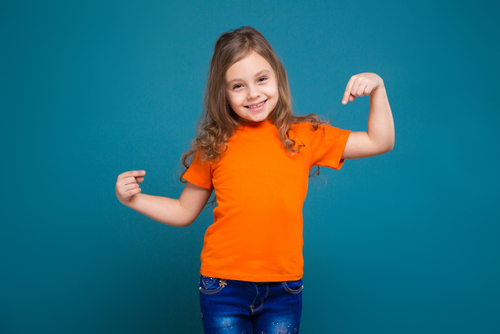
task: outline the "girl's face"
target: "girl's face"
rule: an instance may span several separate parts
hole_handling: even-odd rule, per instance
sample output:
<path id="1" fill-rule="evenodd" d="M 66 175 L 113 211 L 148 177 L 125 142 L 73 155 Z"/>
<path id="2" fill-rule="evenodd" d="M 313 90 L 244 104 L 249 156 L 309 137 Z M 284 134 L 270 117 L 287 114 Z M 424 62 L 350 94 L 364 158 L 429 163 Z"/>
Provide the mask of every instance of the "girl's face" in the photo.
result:
<path id="1" fill-rule="evenodd" d="M 261 56 L 257 53 L 252 51 L 249 55 L 234 64 L 227 70 L 225 78 L 226 84 L 226 94 L 228 102 L 232 109 L 240 118 L 240 120 L 250 122 L 260 122 L 266 120 L 270 114 L 275 108 L 279 98 L 279 94 L 277 82 L 275 74 L 271 66 L 266 59 Z"/>

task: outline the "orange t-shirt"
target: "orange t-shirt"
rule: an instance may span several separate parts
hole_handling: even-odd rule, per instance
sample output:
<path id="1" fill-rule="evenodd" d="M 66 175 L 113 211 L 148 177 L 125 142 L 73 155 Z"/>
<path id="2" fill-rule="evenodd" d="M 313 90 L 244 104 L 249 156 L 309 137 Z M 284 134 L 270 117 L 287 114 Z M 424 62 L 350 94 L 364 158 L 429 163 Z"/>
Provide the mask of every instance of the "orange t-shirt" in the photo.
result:
<path id="1" fill-rule="evenodd" d="M 202 187 L 215 190 L 217 205 L 213 211 L 214 223 L 206 230 L 201 258 L 201 274 L 208 277 L 258 282 L 271 282 L 297 280 L 303 277 L 303 267 L 302 208 L 307 192 L 309 171 L 314 166 L 323 166 L 340 169 L 343 163 L 342 155 L 349 136 L 350 131 L 327 125 L 321 126 L 315 132 L 308 122 L 294 124 L 289 132 L 289 137 L 304 145 L 296 155 L 289 154 L 280 141 L 277 128 L 268 120 L 257 123 L 243 122 L 227 142 L 229 148 L 220 157 L 220 161 L 212 163 L 200 162 L 197 155 L 183 177 L 189 182 Z"/>

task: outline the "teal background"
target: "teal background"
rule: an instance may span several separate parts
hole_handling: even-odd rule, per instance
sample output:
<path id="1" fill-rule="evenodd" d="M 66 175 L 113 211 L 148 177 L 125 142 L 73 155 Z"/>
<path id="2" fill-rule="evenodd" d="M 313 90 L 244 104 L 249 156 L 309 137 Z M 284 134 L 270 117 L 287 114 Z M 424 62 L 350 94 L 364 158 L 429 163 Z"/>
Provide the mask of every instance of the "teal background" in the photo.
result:
<path id="1" fill-rule="evenodd" d="M 499 198 L 499 106 L 499 4 L 493 1 L 351 1 L 251 1 L 174 1 L 2 1 L 0 8 L 0 93 L 2 157 L 0 248 L 0 333 L 202 333 L 198 299 L 198 275 L 204 231 L 213 222 L 210 207 L 188 228 L 175 228 L 160 224 L 118 203 L 114 190 L 117 174 L 137 168 L 148 171 L 142 187 L 144 193 L 177 198 L 184 186 L 176 180 L 182 169 L 178 160 L 194 135 L 195 123 L 200 115 L 205 78 L 214 42 L 221 33 L 248 24 L 260 30 L 280 55 L 287 70 L 298 115 L 314 112 L 339 127 L 359 131 L 366 130 L 369 97 L 359 98 L 345 106 L 340 103 L 349 77 L 362 72 L 375 72 L 384 79 L 395 121 L 397 142 L 393 151 L 378 157 L 347 161 L 339 172 L 322 168 L 320 177 L 311 182 L 304 208 L 305 281 L 302 333 L 500 333 L 500 214 L 495 205 Z"/>

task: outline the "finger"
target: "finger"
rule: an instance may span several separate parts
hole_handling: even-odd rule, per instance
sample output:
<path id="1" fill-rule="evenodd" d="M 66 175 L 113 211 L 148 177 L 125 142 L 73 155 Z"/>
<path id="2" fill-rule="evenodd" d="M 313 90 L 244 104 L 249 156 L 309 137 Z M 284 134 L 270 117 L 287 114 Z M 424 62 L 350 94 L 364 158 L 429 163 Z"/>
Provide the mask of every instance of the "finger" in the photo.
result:
<path id="1" fill-rule="evenodd" d="M 127 196 L 131 197 L 141 192 L 141 188 L 135 188 L 135 189 L 128 191 L 127 191 L 126 195 L 127 193 Z"/>
<path id="2" fill-rule="evenodd" d="M 124 185 L 133 184 L 137 183 L 136 180 L 136 178 L 132 176 L 128 176 L 130 177 L 127 177 L 123 179 L 122 179 L 120 183 Z"/>
<path id="3" fill-rule="evenodd" d="M 363 83 L 359 80 L 357 80 L 353 85 L 351 92 L 351 94 L 355 96 L 355 97 L 360 96 L 362 96 L 358 94 L 358 93 L 360 86 Z"/>
<path id="4" fill-rule="evenodd" d="M 369 83 L 364 90 L 364 95 L 370 95 L 374 88 L 374 84 L 373 83 Z"/>
<path id="5" fill-rule="evenodd" d="M 136 183 L 132 184 L 130 184 L 123 187 L 123 191 L 126 192 L 139 188 L 140 188 L 138 184 Z"/>
<path id="6" fill-rule="evenodd" d="M 366 95 L 365 92 L 367 88 L 367 84 L 365 83 L 364 83 L 358 88 L 359 92 L 359 96 L 363 96 Z"/>
<path id="7" fill-rule="evenodd" d="M 358 89 L 359 96 L 370 95 L 373 85 L 372 83 L 366 80 L 360 85 L 360 86 Z"/>
<path id="8" fill-rule="evenodd" d="M 119 175 L 119 178 L 125 178 L 133 176 L 134 177 L 138 176 L 142 176 L 146 174 L 147 173 L 143 170 L 133 170 L 135 171 L 130 171 L 123 173 Z"/>
<path id="9" fill-rule="evenodd" d="M 363 96 L 363 93 L 366 86 L 365 87 L 365 83 L 361 82 L 358 86 L 355 92 L 355 95 L 358 96 Z"/>
<path id="10" fill-rule="evenodd" d="M 140 176 L 142 177 L 135 177 L 137 183 L 139 183 L 143 181 L 144 181 L 144 177 Z"/>
<path id="11" fill-rule="evenodd" d="M 347 103 L 351 94 L 352 89 L 355 79 L 354 77 L 355 76 L 351 77 L 346 87 L 343 98 L 342 103 L 345 104 Z"/>

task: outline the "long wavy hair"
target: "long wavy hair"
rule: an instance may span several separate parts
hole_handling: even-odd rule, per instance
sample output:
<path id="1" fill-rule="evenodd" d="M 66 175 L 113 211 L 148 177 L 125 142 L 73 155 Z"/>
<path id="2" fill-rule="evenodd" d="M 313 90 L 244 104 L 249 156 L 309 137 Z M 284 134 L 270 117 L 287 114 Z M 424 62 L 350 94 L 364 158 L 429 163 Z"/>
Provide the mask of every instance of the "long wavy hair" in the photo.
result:
<path id="1" fill-rule="evenodd" d="M 196 137 L 191 143 L 190 149 L 186 150 L 181 159 L 182 163 L 185 168 L 180 177 L 181 183 L 187 183 L 181 179 L 189 167 L 195 155 L 199 151 L 199 160 L 211 163 L 219 161 L 220 155 L 226 151 L 228 147 L 227 141 L 234 133 L 240 123 L 236 114 L 229 105 L 226 96 L 226 87 L 225 76 L 228 69 L 234 64 L 254 51 L 268 61 L 275 73 L 279 92 L 279 97 L 276 107 L 270 114 L 268 118 L 276 127 L 282 143 L 288 152 L 294 156 L 305 145 L 289 138 L 288 133 L 293 123 L 310 122 L 313 129 L 317 130 L 320 124 L 331 124 L 327 121 L 322 121 L 317 114 L 311 114 L 300 116 L 293 114 L 292 108 L 293 104 L 286 71 L 282 63 L 268 42 L 260 32 L 249 26 L 242 27 L 222 34 L 215 44 L 206 86 L 206 91 L 203 103 L 203 112 L 197 124 L 196 131 Z M 319 166 L 317 172 L 309 175 L 319 174 Z"/>

